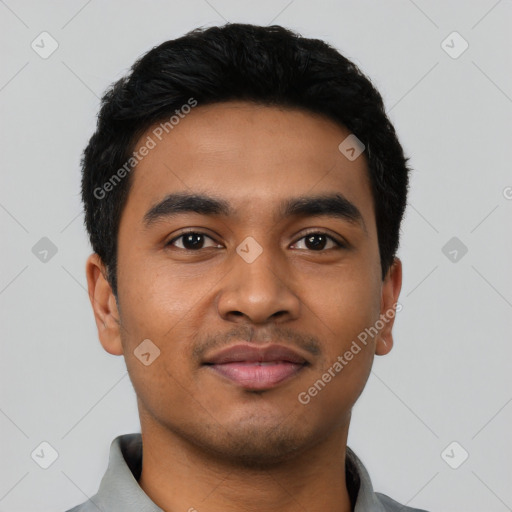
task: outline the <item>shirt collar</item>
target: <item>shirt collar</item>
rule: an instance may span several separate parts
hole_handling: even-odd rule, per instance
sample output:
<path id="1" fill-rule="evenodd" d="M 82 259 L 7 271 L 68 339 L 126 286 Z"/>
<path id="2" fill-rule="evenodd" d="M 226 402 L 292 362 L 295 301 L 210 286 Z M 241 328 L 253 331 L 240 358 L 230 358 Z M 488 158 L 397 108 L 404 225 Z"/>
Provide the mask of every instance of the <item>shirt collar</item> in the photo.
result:
<path id="1" fill-rule="evenodd" d="M 347 482 L 350 477 L 356 481 L 359 480 L 359 489 L 358 489 L 354 512 L 364 512 L 368 511 L 375 512 L 387 512 L 374 491 L 370 477 L 364 465 L 352 450 L 347 445 L 346 452 L 346 464 Z"/>
<path id="2" fill-rule="evenodd" d="M 142 436 L 138 433 L 119 435 L 111 442 L 108 468 L 100 484 L 97 494 L 91 498 L 92 503 L 101 510 L 126 512 L 132 510 L 144 512 L 164 512 L 146 494 L 138 484 L 142 466 Z M 378 498 L 374 491 L 368 472 L 360 460 L 348 446 L 346 452 L 346 463 L 347 481 L 355 489 L 356 500 L 354 512 L 385 512 L 385 508 Z"/>
<path id="3" fill-rule="evenodd" d="M 137 480 L 140 476 L 142 465 L 142 436 L 138 433 L 119 435 L 111 442 L 108 468 L 101 481 L 97 494 L 91 499 L 101 511 L 119 511 L 164 512 L 147 495 L 139 485 Z"/>

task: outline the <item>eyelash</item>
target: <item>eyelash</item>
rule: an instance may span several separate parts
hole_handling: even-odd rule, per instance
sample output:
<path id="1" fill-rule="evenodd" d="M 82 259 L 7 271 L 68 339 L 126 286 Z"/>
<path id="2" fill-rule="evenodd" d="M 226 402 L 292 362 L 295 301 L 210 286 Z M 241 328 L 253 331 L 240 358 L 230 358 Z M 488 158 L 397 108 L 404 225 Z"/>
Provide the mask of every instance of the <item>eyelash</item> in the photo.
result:
<path id="1" fill-rule="evenodd" d="M 336 239 L 330 235 L 325 232 L 319 231 L 312 231 L 305 234 L 294 243 L 296 243 L 301 240 L 309 236 L 314 235 L 321 235 L 325 236 L 330 240 L 337 245 L 332 249 L 343 249 L 348 248 L 346 244 Z M 182 233 L 165 244 L 165 247 L 172 246 L 174 242 L 182 238 L 187 235 L 191 234 L 195 234 L 203 236 L 215 241 L 212 237 L 205 233 L 200 231 L 194 230 L 189 230 Z M 205 248 L 197 249 L 198 250 L 177 248 L 182 251 L 194 252 L 198 252 Z M 318 251 L 310 250 L 312 252 L 325 252 L 329 249 L 323 249 Z"/>

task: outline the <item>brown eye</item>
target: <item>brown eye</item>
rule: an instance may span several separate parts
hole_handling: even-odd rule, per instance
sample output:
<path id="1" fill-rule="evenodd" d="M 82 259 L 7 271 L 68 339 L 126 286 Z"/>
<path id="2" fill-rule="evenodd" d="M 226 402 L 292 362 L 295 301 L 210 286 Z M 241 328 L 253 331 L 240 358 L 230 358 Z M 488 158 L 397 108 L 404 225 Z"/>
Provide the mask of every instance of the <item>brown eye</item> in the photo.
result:
<path id="1" fill-rule="evenodd" d="M 343 248 L 346 246 L 326 233 L 320 232 L 313 232 L 315 233 L 310 233 L 303 237 L 299 241 L 304 239 L 304 244 L 306 249 L 318 252 L 323 251 L 330 242 L 335 245 L 327 248 Z"/>
<path id="2" fill-rule="evenodd" d="M 193 251 L 205 248 L 205 243 L 206 239 L 213 241 L 213 239 L 204 233 L 193 231 L 182 233 L 182 234 L 174 238 L 165 245 L 168 246 L 174 246 L 180 249 Z M 175 245 L 175 242 L 181 240 L 181 247 Z"/>

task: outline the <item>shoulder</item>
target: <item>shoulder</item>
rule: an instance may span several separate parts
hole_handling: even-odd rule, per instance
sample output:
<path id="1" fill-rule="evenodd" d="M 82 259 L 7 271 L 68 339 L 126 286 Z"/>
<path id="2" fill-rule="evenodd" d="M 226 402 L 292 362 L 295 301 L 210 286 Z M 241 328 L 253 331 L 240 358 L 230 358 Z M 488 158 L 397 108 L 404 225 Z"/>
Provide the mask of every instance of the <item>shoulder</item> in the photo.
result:
<path id="1" fill-rule="evenodd" d="M 87 501 L 80 504 L 66 511 L 67 512 L 98 512 L 104 509 L 99 507 L 99 500 L 95 503 L 92 499 L 96 500 L 96 496 L 92 496 L 94 497 L 87 500 Z"/>
<path id="2" fill-rule="evenodd" d="M 397 502 L 391 498 L 384 494 L 377 492 L 375 494 L 380 503 L 383 507 L 386 512 L 429 512 L 427 510 L 408 507 Z"/>

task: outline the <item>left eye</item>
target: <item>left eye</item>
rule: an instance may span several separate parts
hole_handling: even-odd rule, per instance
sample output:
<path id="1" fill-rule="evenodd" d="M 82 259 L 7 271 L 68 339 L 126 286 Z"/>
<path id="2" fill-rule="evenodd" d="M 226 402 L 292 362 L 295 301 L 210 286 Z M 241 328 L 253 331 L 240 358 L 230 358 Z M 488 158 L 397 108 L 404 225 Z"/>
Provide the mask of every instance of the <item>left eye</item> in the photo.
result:
<path id="1" fill-rule="evenodd" d="M 330 248 L 341 248 L 346 247 L 342 243 L 337 241 L 337 240 L 323 232 L 314 232 L 306 235 L 300 239 L 305 241 L 306 249 L 316 251 L 326 249 L 326 245 L 329 241 L 335 245 Z"/>

